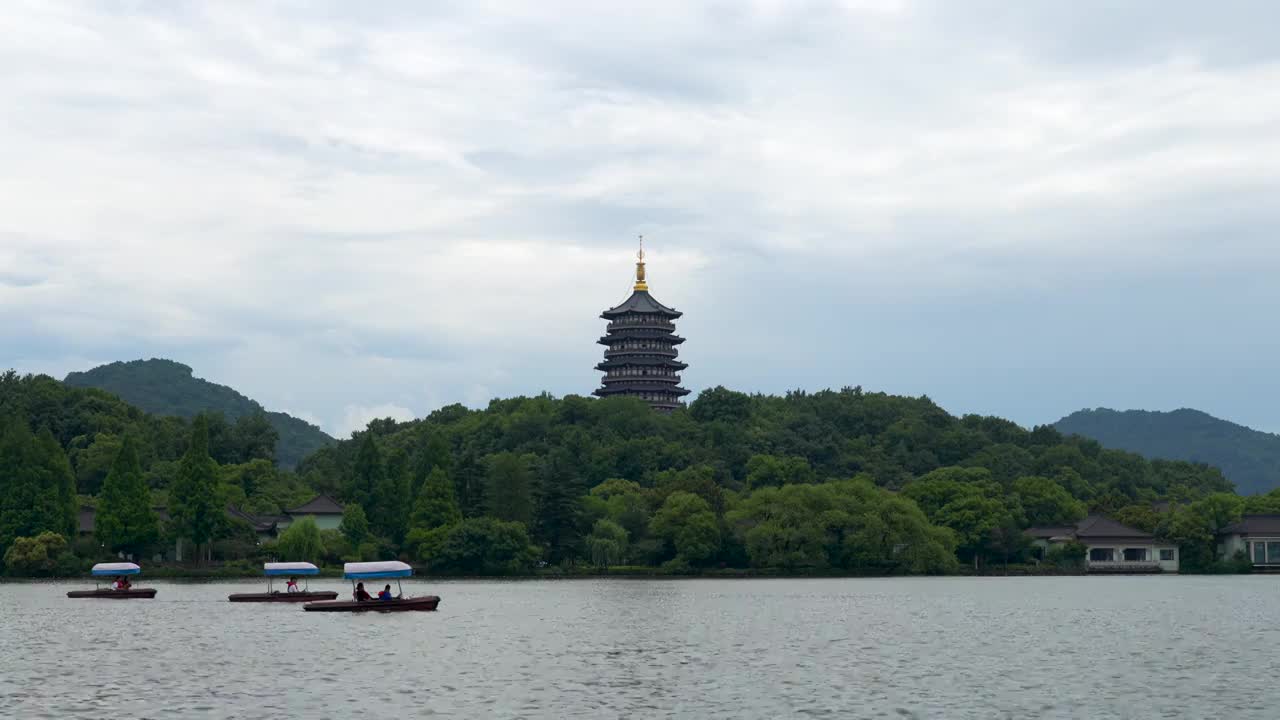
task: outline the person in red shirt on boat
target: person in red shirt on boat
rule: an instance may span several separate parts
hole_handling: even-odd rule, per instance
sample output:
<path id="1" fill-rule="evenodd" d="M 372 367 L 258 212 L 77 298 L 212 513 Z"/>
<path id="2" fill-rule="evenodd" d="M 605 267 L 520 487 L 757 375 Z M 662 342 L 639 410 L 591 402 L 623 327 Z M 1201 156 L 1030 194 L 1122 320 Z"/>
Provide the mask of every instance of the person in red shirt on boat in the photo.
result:
<path id="1" fill-rule="evenodd" d="M 114 584 L 114 590 L 125 591 L 130 589 L 131 585 L 125 576 L 118 576 Z"/>
<path id="2" fill-rule="evenodd" d="M 393 599 L 389 584 L 387 584 L 382 591 L 379 592 L 378 596 L 379 600 L 385 601 L 389 601 Z"/>
<path id="3" fill-rule="evenodd" d="M 290 577 L 287 582 L 286 589 L 289 593 L 299 592 L 300 590 L 297 583 L 296 577 Z"/>
<path id="4" fill-rule="evenodd" d="M 358 602 L 368 601 L 373 599 L 365 589 L 363 583 L 361 582 L 357 584 L 354 594 L 354 599 Z"/>

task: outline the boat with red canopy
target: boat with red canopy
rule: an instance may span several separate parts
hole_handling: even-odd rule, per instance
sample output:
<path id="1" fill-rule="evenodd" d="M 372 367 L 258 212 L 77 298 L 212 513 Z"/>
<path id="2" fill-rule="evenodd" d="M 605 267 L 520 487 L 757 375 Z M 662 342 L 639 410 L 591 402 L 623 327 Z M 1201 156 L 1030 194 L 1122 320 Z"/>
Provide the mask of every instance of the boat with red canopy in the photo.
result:
<path id="1" fill-rule="evenodd" d="M 344 567 L 344 577 L 352 581 L 354 589 L 358 582 L 362 584 L 364 580 L 385 579 L 395 579 L 398 591 L 396 595 L 386 598 L 378 598 L 311 602 L 303 606 L 304 611 L 323 612 L 377 612 L 432 611 L 436 610 L 440 601 L 439 597 L 434 595 L 413 597 L 405 597 L 400 583 L 403 578 L 412 576 L 412 568 L 408 564 L 397 561 L 346 563 Z M 373 594 L 366 592 L 366 597 Z M 353 597 L 357 594 L 353 591 Z"/>
<path id="2" fill-rule="evenodd" d="M 67 598 L 137 599 L 150 599 L 155 597 L 157 590 L 153 588 L 133 588 L 126 578 L 139 574 L 141 569 L 136 563 L 99 563 L 92 567 L 91 574 L 95 579 L 95 590 L 68 591 Z M 115 577 L 116 581 L 106 588 L 101 587 L 99 583 L 102 577 Z"/>
<path id="3" fill-rule="evenodd" d="M 321 590 L 311 591 L 305 579 L 319 574 L 319 568 L 310 562 L 264 562 L 264 573 L 268 581 L 267 593 L 238 593 L 229 595 L 229 602 L 263 602 L 272 603 L 305 602 L 319 600 L 331 600 L 337 598 L 338 592 Z M 274 588 L 274 579 L 286 576 L 291 580 L 300 577 L 304 578 L 304 585 L 299 588 L 295 582 L 288 583 L 284 592 Z"/>

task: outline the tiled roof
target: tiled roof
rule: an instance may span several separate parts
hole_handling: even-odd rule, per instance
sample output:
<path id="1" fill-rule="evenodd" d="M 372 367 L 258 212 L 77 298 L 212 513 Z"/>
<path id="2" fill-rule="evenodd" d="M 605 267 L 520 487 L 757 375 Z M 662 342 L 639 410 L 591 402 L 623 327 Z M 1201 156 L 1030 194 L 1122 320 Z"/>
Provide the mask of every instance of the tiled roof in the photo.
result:
<path id="1" fill-rule="evenodd" d="M 1046 527 L 1035 527 L 1027 529 L 1024 533 L 1032 537 L 1047 539 L 1055 537 L 1070 537 L 1074 535 L 1076 528 L 1073 526 L 1048 526 Z"/>
<path id="2" fill-rule="evenodd" d="M 1241 520 L 1225 527 L 1220 530 L 1218 534 L 1263 535 L 1280 535 L 1280 515 L 1272 514 L 1257 514 L 1253 515 L 1244 515 Z"/>
<path id="3" fill-rule="evenodd" d="M 1130 527 L 1106 517 L 1098 515 L 1093 515 L 1086 518 L 1077 524 L 1075 534 L 1079 538 L 1101 537 L 1114 538 L 1152 539 L 1153 535 L 1138 529 Z"/>
<path id="4" fill-rule="evenodd" d="M 269 532 L 274 529 L 279 519 L 277 516 L 260 516 L 249 513 L 233 506 L 227 506 L 227 515 L 241 519 L 248 523 L 256 532 Z"/>
<path id="5" fill-rule="evenodd" d="M 1083 540 L 1100 538 L 1146 540 L 1154 539 L 1153 535 L 1100 515 L 1091 515 L 1073 526 L 1032 527 L 1024 533 L 1034 538 L 1045 539 L 1056 537 L 1068 537 Z"/>
<path id="6" fill-rule="evenodd" d="M 299 515 L 313 515 L 336 514 L 341 515 L 344 511 L 344 506 L 331 497 L 323 494 L 317 496 L 311 500 L 299 507 L 286 510 L 286 513 L 292 516 Z"/>

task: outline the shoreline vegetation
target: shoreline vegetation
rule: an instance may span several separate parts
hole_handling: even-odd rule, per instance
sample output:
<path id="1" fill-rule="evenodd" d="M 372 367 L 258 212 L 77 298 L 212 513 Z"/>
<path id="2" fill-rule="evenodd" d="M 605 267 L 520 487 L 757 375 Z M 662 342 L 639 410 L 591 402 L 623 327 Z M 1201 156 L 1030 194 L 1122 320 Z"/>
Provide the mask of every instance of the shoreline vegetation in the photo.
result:
<path id="1" fill-rule="evenodd" d="M 415 580 L 556 580 L 618 578 L 649 579 L 876 579 L 900 577 L 1052 577 L 1085 575 L 1084 570 L 1059 568 L 1046 565 L 1019 564 L 1008 567 L 989 567 L 978 571 L 964 567 L 944 575 L 893 574 L 831 570 L 788 570 L 777 568 L 690 568 L 675 570 L 646 566 L 554 568 L 538 568 L 517 574 L 477 574 L 455 575 L 416 574 Z M 147 565 L 141 583 L 147 580 L 241 580 L 264 581 L 261 566 L 248 567 L 239 565 L 218 567 L 162 566 Z M 6 582 L 57 581 L 93 581 L 83 573 L 64 575 L 8 575 L 0 578 L 0 585 Z M 310 579 L 342 580 L 342 567 L 322 567 L 320 573 Z M 1153 573 L 1133 573 L 1128 575 L 1149 575 Z"/>
<path id="2" fill-rule="evenodd" d="M 951 415 L 929 399 L 865 392 L 861 387 L 753 396 L 719 387 L 703 391 L 688 407 L 662 414 L 637 399 L 535 396 L 494 400 L 480 411 L 453 404 L 411 422 L 381 419 L 285 469 L 276 458 L 277 433 L 263 416 L 202 413 L 191 419 L 151 415 L 102 390 L 71 387 L 49 377 L 0 373 L 0 562 L 9 577 L 81 577 L 93 562 L 135 557 L 152 577 L 232 577 L 259 577 L 263 560 L 299 560 L 334 568 L 351 561 L 403 559 L 433 577 L 865 577 L 915 575 L 1076 574 L 1082 569 L 1082 546 L 1061 547 L 1038 561 L 1026 528 L 1070 526 L 1089 513 L 1106 515 L 1177 546 L 1183 573 L 1247 572 L 1248 563 L 1217 558 L 1215 533 L 1249 513 L 1280 513 L 1280 490 L 1242 498 L 1218 469 L 1192 462 L 1149 460 L 1044 426 L 1027 429 L 999 417 Z"/>

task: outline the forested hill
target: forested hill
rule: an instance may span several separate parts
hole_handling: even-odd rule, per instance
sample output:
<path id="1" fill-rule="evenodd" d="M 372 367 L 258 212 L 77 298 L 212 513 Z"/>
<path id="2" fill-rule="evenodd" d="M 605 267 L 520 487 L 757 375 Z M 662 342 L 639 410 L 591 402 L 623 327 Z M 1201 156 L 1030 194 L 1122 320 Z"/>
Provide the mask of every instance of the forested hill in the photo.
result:
<path id="1" fill-rule="evenodd" d="M 1220 468 L 1241 494 L 1267 492 L 1280 486 L 1280 436 L 1251 429 L 1193 409 L 1180 409 L 1169 412 L 1134 410 L 1121 411 L 1099 408 L 1078 411 L 1058 421 L 1055 426 L 1059 431 L 1094 439 L 1104 446 L 1134 452 L 1149 458 L 1201 462 Z"/>
<path id="2" fill-rule="evenodd" d="M 258 412 L 229 423 L 221 413 L 202 413 L 193 420 L 145 413 L 109 392 L 11 372 L 0 373 L 0 556 L 8 574 L 44 574 L 105 559 L 115 552 L 166 553 L 176 538 L 189 539 L 215 561 L 240 560 L 252 565 L 274 556 L 323 563 L 400 558 L 442 575 L 529 573 L 543 561 L 554 567 L 640 565 L 680 572 L 722 567 L 804 572 L 935 573 L 1028 557 L 1024 527 L 1069 525 L 1090 511 L 1104 513 L 1181 545 L 1183 569 L 1213 569 L 1213 532 L 1248 512 L 1280 512 L 1280 492 L 1242 500 L 1216 468 L 1185 462 L 1147 459 L 1045 426 L 1028 430 L 1001 418 L 951 415 L 928 399 L 863 392 L 860 388 L 760 397 L 717 388 L 702 392 L 686 409 L 662 415 L 636 399 L 537 396 L 494 400 L 482 411 L 451 405 L 410 423 L 376 419 L 350 439 L 324 446 L 290 471 L 272 464 L 277 433 Z M 292 523 L 277 540 L 262 542 L 243 513 L 270 518 L 319 494 L 330 494 L 346 507 L 339 530 L 322 530 L 313 521 Z M 72 515 L 87 503 L 96 507 L 94 536 L 79 536 Z M 237 507 L 235 518 L 217 511 Z"/>
<path id="3" fill-rule="evenodd" d="M 221 412 L 229 422 L 262 412 L 279 436 L 276 446 L 276 460 L 282 467 L 292 468 L 308 455 L 332 443 L 333 439 L 315 426 L 285 413 L 266 411 L 260 404 L 229 387 L 193 377 L 192 368 L 172 360 L 153 359 L 111 363 L 83 372 L 71 372 L 63 381 L 70 386 L 98 388 L 117 395 L 128 403 L 155 415 L 171 415 L 189 419 L 201 413 Z"/>

